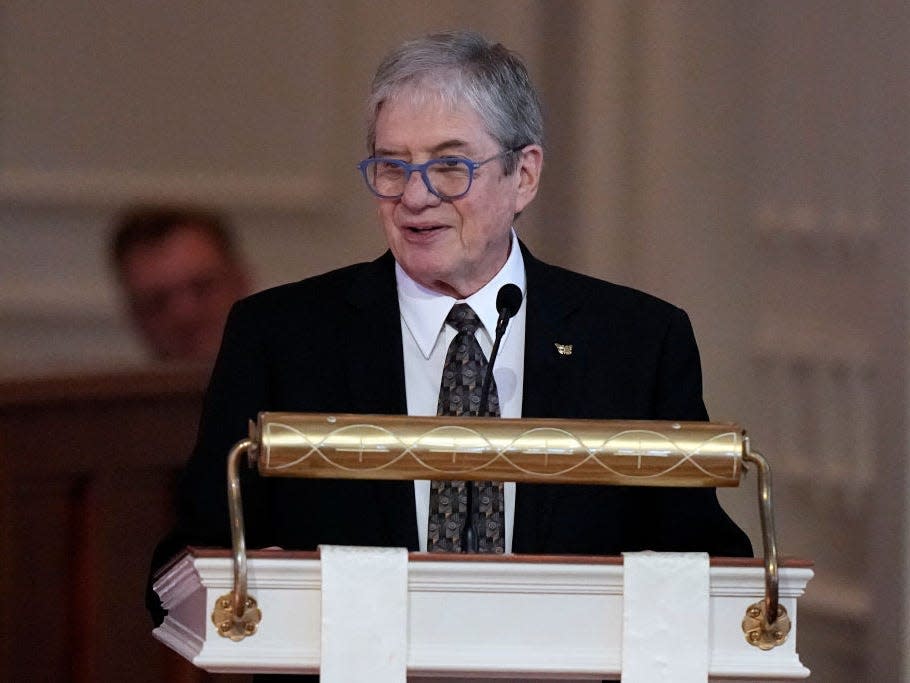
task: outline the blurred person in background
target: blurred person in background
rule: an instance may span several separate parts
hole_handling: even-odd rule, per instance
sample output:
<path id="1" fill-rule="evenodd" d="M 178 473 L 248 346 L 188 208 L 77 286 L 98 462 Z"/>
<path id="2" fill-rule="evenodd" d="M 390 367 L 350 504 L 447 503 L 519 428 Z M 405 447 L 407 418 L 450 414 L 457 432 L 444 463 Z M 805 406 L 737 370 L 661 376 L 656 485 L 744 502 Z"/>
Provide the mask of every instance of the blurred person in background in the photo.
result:
<path id="1" fill-rule="evenodd" d="M 247 266 L 239 253 L 230 227 L 224 217 L 214 211 L 198 207 L 158 205 L 137 205 L 126 209 L 115 219 L 111 244 L 111 260 L 134 327 L 151 355 L 157 360 L 213 363 L 218 351 L 228 311 L 234 302 L 250 293 L 251 280 Z"/>

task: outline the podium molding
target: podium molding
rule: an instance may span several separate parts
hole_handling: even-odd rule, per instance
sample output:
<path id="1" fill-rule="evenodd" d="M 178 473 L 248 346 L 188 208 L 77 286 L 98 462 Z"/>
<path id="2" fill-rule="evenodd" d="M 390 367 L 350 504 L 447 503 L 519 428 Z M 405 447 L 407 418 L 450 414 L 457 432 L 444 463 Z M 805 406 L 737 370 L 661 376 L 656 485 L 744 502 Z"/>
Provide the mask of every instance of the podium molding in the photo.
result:
<path id="1" fill-rule="evenodd" d="M 622 675 L 623 558 L 560 556 L 469 556 L 454 558 L 411 552 L 408 563 L 408 675 L 420 676 L 567 678 L 599 680 Z M 169 614 L 154 636 L 202 669 L 213 672 L 318 673 L 321 639 L 321 570 L 318 552 L 253 551 L 248 554 L 249 585 L 264 615 L 256 636 L 235 642 L 219 635 L 211 616 L 216 600 L 233 586 L 233 564 L 229 551 L 189 548 L 160 577 L 154 586 Z M 783 645 L 763 651 L 747 643 L 741 628 L 744 608 L 764 596 L 765 575 L 761 560 L 711 558 L 710 574 L 709 680 L 798 680 L 809 676 L 796 651 L 797 600 L 814 574 L 810 562 L 784 562 L 780 569 L 780 601 L 791 616 L 794 631 Z M 441 629 L 438 614 L 469 606 L 473 599 L 481 600 L 498 614 L 495 651 L 484 645 L 487 635 L 475 622 L 453 618 Z"/>

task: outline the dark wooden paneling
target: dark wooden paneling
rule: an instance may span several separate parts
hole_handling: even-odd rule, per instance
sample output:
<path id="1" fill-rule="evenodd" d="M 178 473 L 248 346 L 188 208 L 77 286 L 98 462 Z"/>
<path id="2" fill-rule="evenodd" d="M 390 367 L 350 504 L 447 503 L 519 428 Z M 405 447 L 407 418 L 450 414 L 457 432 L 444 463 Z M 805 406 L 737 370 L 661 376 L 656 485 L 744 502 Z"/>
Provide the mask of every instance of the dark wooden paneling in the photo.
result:
<path id="1" fill-rule="evenodd" d="M 161 369 L 123 373 L 90 374 L 0 382 L 0 629 L 0 675 L 4 680 L 123 681 L 139 682 L 229 680 L 200 672 L 151 637 L 152 624 L 144 608 L 144 588 L 153 546 L 172 522 L 174 483 L 194 440 L 206 373 L 196 369 Z"/>

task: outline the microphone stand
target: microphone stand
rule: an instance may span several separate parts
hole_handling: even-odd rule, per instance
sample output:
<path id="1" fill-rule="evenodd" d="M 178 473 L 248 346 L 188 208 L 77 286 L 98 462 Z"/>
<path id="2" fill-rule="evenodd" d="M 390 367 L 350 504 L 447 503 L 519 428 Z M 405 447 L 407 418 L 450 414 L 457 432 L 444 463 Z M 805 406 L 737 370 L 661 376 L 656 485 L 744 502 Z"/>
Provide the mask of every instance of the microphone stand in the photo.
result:
<path id="1" fill-rule="evenodd" d="M 494 341 L 486 371 L 482 382 L 480 404 L 478 410 L 478 417 L 490 417 L 489 402 L 489 394 L 493 376 L 493 368 L 508 321 L 516 314 L 521 303 L 521 291 L 515 284 L 509 284 L 500 289 L 497 299 L 497 308 L 499 315 L 496 326 Z M 465 552 L 472 553 L 478 553 L 478 535 L 473 514 L 474 482 L 468 481 L 466 485 L 466 498 L 467 516 L 465 524 Z M 514 299 L 517 292 L 517 304 Z M 507 288 L 512 288 L 511 293 Z"/>

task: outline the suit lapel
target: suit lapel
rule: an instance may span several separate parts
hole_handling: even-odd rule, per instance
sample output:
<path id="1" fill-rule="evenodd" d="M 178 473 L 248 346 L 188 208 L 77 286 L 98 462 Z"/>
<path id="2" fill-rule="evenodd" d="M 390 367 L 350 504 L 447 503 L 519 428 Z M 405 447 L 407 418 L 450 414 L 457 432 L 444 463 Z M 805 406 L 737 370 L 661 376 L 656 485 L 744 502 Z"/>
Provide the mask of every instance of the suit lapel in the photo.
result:
<path id="1" fill-rule="evenodd" d="M 347 295 L 348 310 L 346 366 L 346 379 L 354 410 L 361 413 L 394 414 L 406 414 L 406 402 L 400 320 L 393 256 L 387 251 L 383 256 L 367 265 L 353 282 Z"/>
<path id="2" fill-rule="evenodd" d="M 581 303 L 561 277 L 561 269 L 540 262 L 521 244 L 527 279 L 527 303 L 522 416 L 527 417 L 548 417 L 567 416 L 571 414 L 573 398 L 577 385 L 573 380 L 574 370 L 571 355 L 560 354 L 555 344 L 572 344 L 580 341 L 565 337 L 568 319 L 579 307 Z M 519 485 L 517 489 L 513 547 L 514 552 L 542 552 L 550 533 L 553 504 L 554 488 L 544 485 Z"/>
<path id="3" fill-rule="evenodd" d="M 346 360 L 346 380 L 355 412 L 367 414 L 406 414 L 407 410 L 400 318 L 393 256 L 387 251 L 383 256 L 369 264 L 359 275 L 350 288 L 347 298 L 349 317 Z M 384 526 L 388 534 L 386 544 L 417 550 L 418 546 L 413 483 L 409 481 L 375 482 L 376 513 L 384 518 Z"/>
<path id="4" fill-rule="evenodd" d="M 522 415 L 528 417 L 552 417 L 573 415 L 573 398 L 577 389 L 575 359 L 571 354 L 560 353 L 556 345 L 577 345 L 584 340 L 571 338 L 570 319 L 582 304 L 578 296 L 565 281 L 562 270 L 538 261 L 522 246 L 527 278 L 527 307 Z"/>

